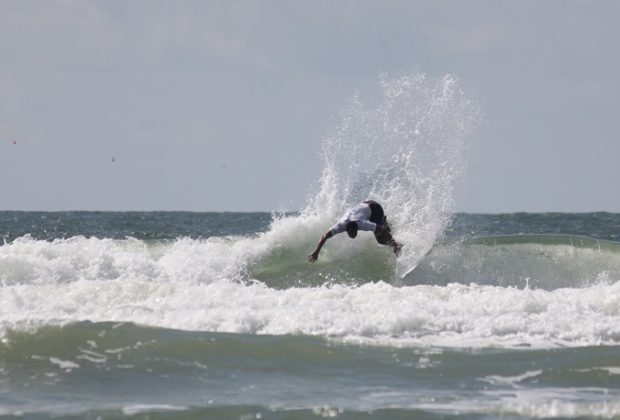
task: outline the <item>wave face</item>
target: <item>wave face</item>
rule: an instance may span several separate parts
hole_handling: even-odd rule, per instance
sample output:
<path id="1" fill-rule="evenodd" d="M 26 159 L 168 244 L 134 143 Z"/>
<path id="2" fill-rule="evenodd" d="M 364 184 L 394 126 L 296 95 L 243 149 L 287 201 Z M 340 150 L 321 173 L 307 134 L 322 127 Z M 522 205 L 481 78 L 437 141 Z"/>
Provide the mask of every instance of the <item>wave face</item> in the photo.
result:
<path id="1" fill-rule="evenodd" d="M 405 284 L 423 284 L 446 285 L 450 283 L 468 284 L 473 283 L 506 287 L 554 289 L 565 288 L 580 288 L 610 279 L 620 279 L 620 243 L 613 241 L 574 235 L 538 234 L 536 235 L 507 235 L 484 237 L 444 244 L 438 244 L 405 279 Z"/>

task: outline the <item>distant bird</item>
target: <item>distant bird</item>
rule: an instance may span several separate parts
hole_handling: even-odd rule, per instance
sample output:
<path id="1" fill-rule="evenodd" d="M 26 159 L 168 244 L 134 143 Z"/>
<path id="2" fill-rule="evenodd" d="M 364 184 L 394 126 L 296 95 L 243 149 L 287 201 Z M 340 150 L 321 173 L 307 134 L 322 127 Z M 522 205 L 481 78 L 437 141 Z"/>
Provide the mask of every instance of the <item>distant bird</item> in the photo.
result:
<path id="1" fill-rule="evenodd" d="M 114 156 L 113 158 L 112 156 L 112 160 L 111 160 L 113 164 L 115 161 L 116 161 Z"/>

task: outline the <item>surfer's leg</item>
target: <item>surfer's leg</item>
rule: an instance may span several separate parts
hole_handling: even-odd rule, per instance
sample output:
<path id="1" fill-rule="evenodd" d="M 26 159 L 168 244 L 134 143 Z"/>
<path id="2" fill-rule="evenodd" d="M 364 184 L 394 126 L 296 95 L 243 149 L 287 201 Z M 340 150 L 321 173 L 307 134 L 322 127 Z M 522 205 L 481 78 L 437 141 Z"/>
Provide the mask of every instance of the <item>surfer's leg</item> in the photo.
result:
<path id="1" fill-rule="evenodd" d="M 369 218 L 369 221 L 379 225 L 383 225 L 385 221 L 385 217 L 383 209 L 380 204 L 377 203 L 373 201 L 370 201 L 366 202 L 371 210 L 371 214 Z"/>
<path id="2" fill-rule="evenodd" d="M 390 242 L 391 236 L 389 226 L 390 225 L 385 224 L 383 225 L 378 225 L 382 228 L 376 230 L 374 233 L 375 238 L 379 244 L 385 245 L 389 245 L 389 240 Z"/>

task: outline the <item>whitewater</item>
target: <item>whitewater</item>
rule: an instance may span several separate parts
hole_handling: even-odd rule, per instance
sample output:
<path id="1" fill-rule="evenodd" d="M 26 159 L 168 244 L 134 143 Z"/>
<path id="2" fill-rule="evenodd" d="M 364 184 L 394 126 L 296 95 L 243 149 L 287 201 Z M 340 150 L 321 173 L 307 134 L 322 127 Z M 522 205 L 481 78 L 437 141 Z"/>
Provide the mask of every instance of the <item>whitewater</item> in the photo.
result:
<path id="1" fill-rule="evenodd" d="M 563 276 L 564 287 L 549 290 L 553 283 L 534 288 L 537 279 L 515 276 L 509 286 L 482 284 L 484 271 L 465 273 L 461 277 L 478 275 L 480 283 L 462 283 L 454 272 L 446 279 L 446 271 L 464 271 L 464 266 L 440 269 L 401 280 L 366 277 L 354 282 L 349 273 L 339 282 L 334 280 L 342 268 L 317 276 L 324 284 L 305 284 L 299 273 L 312 275 L 316 267 L 306 268 L 306 262 L 286 263 L 287 270 L 294 266 L 295 273 L 283 285 L 283 280 L 258 281 L 243 272 L 238 264 L 228 265 L 237 253 L 256 252 L 244 242 L 257 239 L 198 240 L 188 238 L 150 245 L 136 239 L 120 240 L 74 237 L 50 242 L 21 238 L 2 247 L 2 304 L 0 308 L 3 329 L 83 321 L 102 322 L 132 322 L 143 325 L 186 330 L 254 334 L 308 334 L 348 341 L 395 346 L 432 345 L 455 347 L 551 347 L 614 344 L 620 339 L 618 284 L 610 278 L 609 267 L 620 273 L 620 255 L 616 254 L 606 270 L 596 272 L 596 266 L 582 285 L 578 276 L 571 281 Z M 266 271 L 281 271 L 280 262 L 271 262 L 274 267 L 259 268 L 264 277 Z M 486 263 L 505 263 L 505 272 L 518 270 L 502 261 L 505 257 Z M 440 278 L 426 284 L 406 285 L 434 277 Z M 568 249 L 551 250 L 559 260 Z M 428 272 L 435 261 L 430 259 L 421 268 Z M 554 267 L 542 267 L 541 272 L 552 272 Z M 511 255 L 519 257 L 524 253 L 517 249 Z M 563 267 L 558 265 L 555 276 L 562 274 Z M 214 257 L 215 250 L 222 254 Z"/>
<path id="2" fill-rule="evenodd" d="M 453 186 L 466 172 L 468 156 L 482 114 L 478 103 L 467 98 L 454 76 L 435 78 L 416 73 L 393 78 L 383 75 L 375 88 L 356 94 L 344 104 L 338 123 L 324 140 L 321 153 L 323 164 L 317 187 L 304 208 L 292 213 L 86 212 L 0 212 L 0 363 L 0 416 L 161 417 L 262 418 L 370 417 L 397 418 L 448 416 L 469 418 L 619 417 L 620 366 L 617 361 L 620 337 L 620 215 L 605 213 L 569 214 L 565 213 L 484 215 L 454 213 Z M 341 234 L 327 242 L 316 264 L 305 260 L 322 234 L 350 207 L 368 198 L 381 202 L 397 240 L 406 244 L 399 259 L 363 232 L 354 241 Z"/>

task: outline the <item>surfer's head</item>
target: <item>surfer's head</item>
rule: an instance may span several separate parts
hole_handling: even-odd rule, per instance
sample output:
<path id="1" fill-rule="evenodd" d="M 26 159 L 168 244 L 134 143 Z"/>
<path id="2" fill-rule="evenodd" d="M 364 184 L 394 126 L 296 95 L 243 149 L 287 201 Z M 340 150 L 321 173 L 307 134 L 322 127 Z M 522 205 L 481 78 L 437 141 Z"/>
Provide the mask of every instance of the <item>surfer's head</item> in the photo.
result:
<path id="1" fill-rule="evenodd" d="M 346 231 L 350 238 L 354 238 L 357 236 L 358 228 L 358 224 L 354 221 L 349 221 L 346 225 Z"/>

